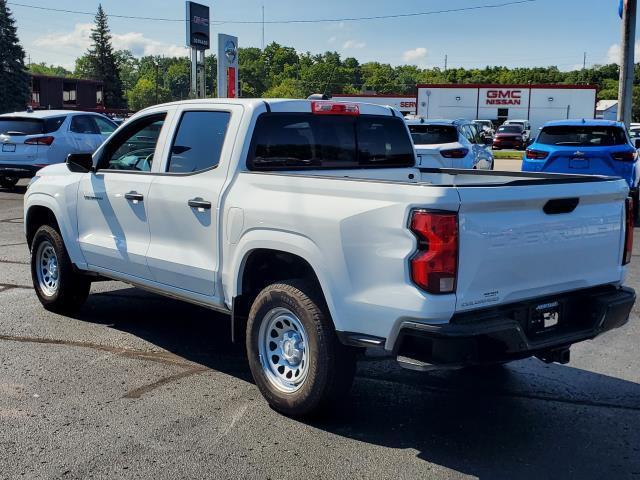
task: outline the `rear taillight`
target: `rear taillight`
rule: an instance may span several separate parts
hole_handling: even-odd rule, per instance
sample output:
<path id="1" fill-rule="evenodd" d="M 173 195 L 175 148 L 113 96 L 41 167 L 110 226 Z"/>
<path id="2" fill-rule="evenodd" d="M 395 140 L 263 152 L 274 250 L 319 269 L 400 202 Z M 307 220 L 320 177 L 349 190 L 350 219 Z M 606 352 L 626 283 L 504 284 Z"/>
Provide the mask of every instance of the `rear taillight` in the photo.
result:
<path id="1" fill-rule="evenodd" d="M 634 207 L 632 198 L 626 198 L 625 209 L 625 215 L 626 213 L 625 222 L 625 238 L 623 254 L 623 265 L 629 264 L 631 260 L 633 248 L 634 220 Z"/>
<path id="2" fill-rule="evenodd" d="M 620 152 L 617 152 L 611 153 L 611 156 L 614 160 L 619 161 L 627 161 L 632 162 L 636 160 L 637 156 L 637 152 L 635 151 L 624 151 Z"/>
<path id="3" fill-rule="evenodd" d="M 33 137 L 25 140 L 24 144 L 35 145 L 47 145 L 47 146 L 52 144 L 55 138 L 56 137 L 50 136 L 41 136 L 39 137 Z"/>
<path id="4" fill-rule="evenodd" d="M 548 156 L 548 152 L 541 151 L 537 150 L 527 149 L 526 152 L 526 158 L 529 159 L 534 159 L 539 160 L 544 159 Z"/>
<path id="5" fill-rule="evenodd" d="M 463 158 L 468 154 L 469 150 L 465 148 L 457 148 L 459 149 L 455 149 L 441 150 L 440 153 L 443 157 L 448 158 L 454 158 L 458 159 Z"/>
<path id="6" fill-rule="evenodd" d="M 340 103 L 325 101 L 312 101 L 311 103 L 312 113 L 317 114 L 340 115 L 359 115 L 360 113 L 358 104 L 344 103 Z"/>
<path id="7" fill-rule="evenodd" d="M 427 292 L 434 294 L 454 293 L 456 287 L 458 252 L 458 217 L 456 213 L 446 213 L 417 210 L 412 213 L 410 225 L 410 229 L 418 239 L 418 248 L 415 254 L 410 258 L 410 269 L 412 281 L 419 287 Z"/>

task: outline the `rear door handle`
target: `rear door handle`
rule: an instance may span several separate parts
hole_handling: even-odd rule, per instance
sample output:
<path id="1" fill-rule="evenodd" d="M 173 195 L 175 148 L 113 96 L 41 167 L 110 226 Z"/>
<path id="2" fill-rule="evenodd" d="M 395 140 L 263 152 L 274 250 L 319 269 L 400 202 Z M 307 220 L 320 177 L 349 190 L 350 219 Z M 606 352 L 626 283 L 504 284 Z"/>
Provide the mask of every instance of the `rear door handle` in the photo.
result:
<path id="1" fill-rule="evenodd" d="M 207 201 L 204 200 L 198 197 L 188 200 L 188 206 L 192 208 L 205 209 L 211 209 L 211 202 Z"/>
<path id="2" fill-rule="evenodd" d="M 143 201 L 144 197 L 143 195 L 134 191 L 130 191 L 132 192 L 129 192 L 124 195 L 127 200 L 136 201 Z"/>

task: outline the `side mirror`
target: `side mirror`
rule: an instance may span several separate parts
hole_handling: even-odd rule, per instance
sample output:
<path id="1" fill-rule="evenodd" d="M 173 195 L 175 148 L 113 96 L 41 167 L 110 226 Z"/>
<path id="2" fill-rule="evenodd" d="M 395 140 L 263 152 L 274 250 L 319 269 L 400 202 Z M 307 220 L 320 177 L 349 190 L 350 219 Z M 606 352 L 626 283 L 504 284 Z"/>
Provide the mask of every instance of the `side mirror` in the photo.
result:
<path id="1" fill-rule="evenodd" d="M 634 145 L 636 149 L 640 149 L 640 138 L 635 138 L 634 141 Z"/>
<path id="2" fill-rule="evenodd" d="M 72 153 L 67 156 L 66 161 L 67 168 L 72 172 L 79 173 L 86 173 L 94 170 L 93 163 L 93 159 L 91 154 L 85 153 Z"/>

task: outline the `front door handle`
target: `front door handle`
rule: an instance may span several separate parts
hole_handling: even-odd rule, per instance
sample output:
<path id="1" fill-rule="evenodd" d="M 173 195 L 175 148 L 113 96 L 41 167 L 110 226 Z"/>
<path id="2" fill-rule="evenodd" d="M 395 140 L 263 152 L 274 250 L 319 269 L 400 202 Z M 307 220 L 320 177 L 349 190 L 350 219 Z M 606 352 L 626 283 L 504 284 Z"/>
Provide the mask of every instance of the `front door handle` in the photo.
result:
<path id="1" fill-rule="evenodd" d="M 204 200 L 198 197 L 188 200 L 188 206 L 192 208 L 205 209 L 211 209 L 211 202 L 207 201 Z"/>
<path id="2" fill-rule="evenodd" d="M 134 202 L 143 201 L 144 197 L 143 195 L 134 191 L 130 191 L 132 192 L 129 192 L 124 195 L 127 200 L 136 201 Z"/>

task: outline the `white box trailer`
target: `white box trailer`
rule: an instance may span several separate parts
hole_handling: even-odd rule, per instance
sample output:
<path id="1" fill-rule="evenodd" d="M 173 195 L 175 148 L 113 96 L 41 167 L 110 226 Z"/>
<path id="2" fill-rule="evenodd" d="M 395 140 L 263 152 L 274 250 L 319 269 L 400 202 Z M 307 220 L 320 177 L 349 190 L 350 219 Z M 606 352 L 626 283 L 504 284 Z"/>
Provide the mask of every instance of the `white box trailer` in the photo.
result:
<path id="1" fill-rule="evenodd" d="M 412 95 L 408 96 L 404 95 L 364 94 L 350 95 L 352 94 L 334 94 L 331 99 L 338 101 L 342 101 L 365 102 L 383 106 L 390 106 L 395 108 L 405 115 L 416 115 L 416 97 Z"/>
<path id="2" fill-rule="evenodd" d="M 565 119 L 593 119 L 595 115 L 596 97 L 597 87 L 593 85 L 537 84 L 518 84 L 506 85 L 484 84 L 419 84 L 417 88 L 417 115 L 426 119 L 487 119 L 500 124 L 509 119 L 526 119 L 531 122 L 533 136 L 547 121 Z"/>

